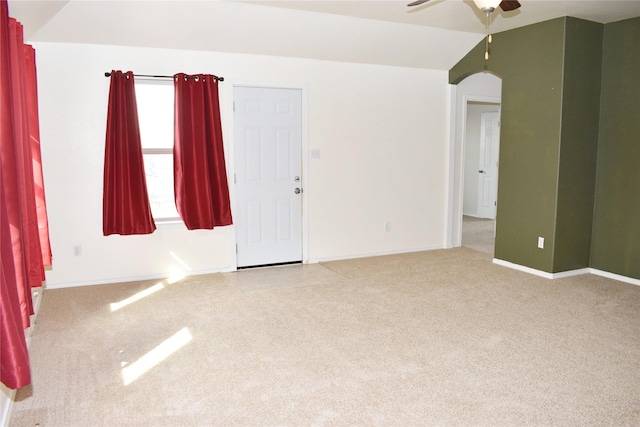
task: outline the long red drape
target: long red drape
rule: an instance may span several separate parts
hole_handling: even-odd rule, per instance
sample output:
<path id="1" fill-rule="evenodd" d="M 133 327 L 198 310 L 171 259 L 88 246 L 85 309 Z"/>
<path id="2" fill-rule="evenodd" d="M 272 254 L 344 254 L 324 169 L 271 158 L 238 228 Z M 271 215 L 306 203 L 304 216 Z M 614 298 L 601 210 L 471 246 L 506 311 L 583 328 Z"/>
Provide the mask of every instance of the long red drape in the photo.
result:
<path id="1" fill-rule="evenodd" d="M 31 288 L 41 286 L 44 279 L 44 265 L 51 265 L 51 258 L 42 175 L 37 106 L 37 93 L 34 49 L 23 44 L 22 27 L 15 19 L 9 18 L 7 0 L 0 0 L 0 268 L 0 381 L 10 388 L 20 388 L 30 383 L 29 363 L 24 331 L 30 324 L 30 316 L 33 312 Z"/>
<path id="2" fill-rule="evenodd" d="M 4 181 L 0 172 L 0 318 L 0 381 L 8 387 L 16 389 L 29 384 L 31 380 L 28 352 L 26 343 L 19 291 L 13 255 L 10 225 L 7 210 L 7 201 L 4 189 Z"/>
<path id="3" fill-rule="evenodd" d="M 26 81 L 31 83 L 26 85 L 26 98 L 29 106 L 28 111 L 29 134 L 31 146 L 34 186 L 34 192 L 39 232 L 39 238 L 41 246 L 41 253 L 44 266 L 52 266 L 52 257 L 49 233 L 48 217 L 44 187 L 40 141 L 39 120 L 37 86 L 36 64 L 35 51 L 31 46 L 25 44 L 25 71 Z"/>
<path id="4" fill-rule="evenodd" d="M 152 233 L 156 228 L 152 215 L 147 190 L 140 136 L 133 73 L 113 70 L 111 74 L 107 121 L 104 166 L 103 212 L 103 235 L 117 234 L 126 235 Z"/>
<path id="5" fill-rule="evenodd" d="M 217 76 L 201 74 L 189 76 L 179 73 L 174 76 L 175 99 L 174 114 L 174 191 L 177 210 L 188 229 L 212 229 L 217 226 L 223 226 L 232 224 L 220 115 Z"/>

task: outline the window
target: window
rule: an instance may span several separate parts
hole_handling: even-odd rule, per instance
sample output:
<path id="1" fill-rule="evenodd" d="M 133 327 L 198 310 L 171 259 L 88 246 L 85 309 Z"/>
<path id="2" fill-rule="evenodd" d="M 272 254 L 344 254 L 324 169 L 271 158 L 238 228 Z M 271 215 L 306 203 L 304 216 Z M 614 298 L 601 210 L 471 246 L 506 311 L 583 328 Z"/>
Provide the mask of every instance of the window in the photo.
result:
<path id="1" fill-rule="evenodd" d="M 143 155 L 147 186 L 151 209 L 154 220 L 158 222 L 181 221 L 175 205 L 173 177 L 174 101 L 174 92 L 173 81 L 153 81 L 141 80 L 135 82 L 137 106 Z"/>

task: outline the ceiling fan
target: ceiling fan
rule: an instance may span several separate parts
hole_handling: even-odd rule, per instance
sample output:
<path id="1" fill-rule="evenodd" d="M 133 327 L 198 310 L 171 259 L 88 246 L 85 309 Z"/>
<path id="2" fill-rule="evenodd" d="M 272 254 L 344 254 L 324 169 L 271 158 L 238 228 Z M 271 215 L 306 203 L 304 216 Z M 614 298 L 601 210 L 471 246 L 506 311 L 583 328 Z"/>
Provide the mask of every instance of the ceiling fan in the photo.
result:
<path id="1" fill-rule="evenodd" d="M 504 11 L 512 11 L 522 7 L 518 0 L 473 0 L 474 4 L 483 12 L 486 14 L 487 20 L 486 24 L 487 32 L 485 52 L 485 60 L 488 60 L 489 56 L 489 44 L 493 40 L 490 31 L 490 15 L 494 12 L 497 7 L 499 7 Z M 416 6 L 426 3 L 431 0 L 417 0 L 408 4 L 409 7 Z"/>
<path id="2" fill-rule="evenodd" d="M 516 0 L 473 0 L 477 7 L 481 10 L 486 13 L 492 13 L 498 6 L 504 11 L 511 11 L 520 8 L 521 4 Z M 417 6 L 425 3 L 431 0 L 417 0 L 413 2 L 408 4 L 407 6 Z"/>

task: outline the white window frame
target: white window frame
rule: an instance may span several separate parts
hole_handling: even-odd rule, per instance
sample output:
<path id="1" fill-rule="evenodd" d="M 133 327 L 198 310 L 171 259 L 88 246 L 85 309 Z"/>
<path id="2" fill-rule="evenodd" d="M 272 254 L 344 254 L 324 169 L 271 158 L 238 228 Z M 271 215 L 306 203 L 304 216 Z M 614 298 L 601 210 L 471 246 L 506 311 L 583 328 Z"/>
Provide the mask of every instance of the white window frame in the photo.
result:
<path id="1" fill-rule="evenodd" d="M 138 107 L 138 111 L 143 159 L 150 155 L 165 155 L 170 156 L 173 162 L 173 113 L 170 117 L 164 117 L 171 125 L 171 130 L 167 136 L 171 141 L 171 147 L 162 146 L 149 146 L 148 141 L 145 140 L 145 132 L 147 121 L 139 119 L 151 113 L 148 110 L 149 106 L 141 105 L 141 98 L 138 94 L 139 90 L 136 90 L 136 95 Z M 150 199 L 153 218 L 156 223 L 183 223 L 177 212 L 177 207 L 174 215 L 163 216 L 154 211 L 154 205 Z M 173 86 L 173 80 L 164 80 L 137 78 L 135 84 L 137 89 L 141 86 Z M 175 207 L 175 199 L 173 185 L 164 191 L 166 191 L 165 195 L 171 194 L 171 198 Z M 148 191 L 151 200 L 151 194 L 149 186 L 150 176 L 147 170 L 145 170 Z M 173 96 L 170 102 L 171 111 L 173 111 Z M 170 181 L 173 183 L 173 172 L 171 169 L 171 174 Z"/>

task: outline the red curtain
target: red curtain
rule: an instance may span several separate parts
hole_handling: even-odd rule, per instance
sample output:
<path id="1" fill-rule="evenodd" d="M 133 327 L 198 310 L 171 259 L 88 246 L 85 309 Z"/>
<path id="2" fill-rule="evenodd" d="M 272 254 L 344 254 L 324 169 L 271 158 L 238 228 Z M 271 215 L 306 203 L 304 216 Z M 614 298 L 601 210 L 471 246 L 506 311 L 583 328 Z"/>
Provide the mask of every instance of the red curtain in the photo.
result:
<path id="1" fill-rule="evenodd" d="M 44 266 L 52 266 L 52 256 L 49 235 L 48 217 L 44 187 L 44 180 L 42 166 L 40 142 L 37 88 L 37 80 L 35 50 L 29 45 L 24 45 L 26 81 L 31 83 L 26 85 L 26 97 L 28 105 L 28 128 L 31 145 L 31 149 L 34 181 L 34 189 L 37 219 L 39 231 L 39 239 L 41 247 L 41 254 Z"/>
<path id="2" fill-rule="evenodd" d="M 38 135 L 35 55 L 32 47 L 23 44 L 22 27 L 15 19 L 9 18 L 7 0 L 0 0 L 0 310 L 0 381 L 11 388 L 18 388 L 30 383 L 29 363 L 24 331 L 30 324 L 30 316 L 33 312 L 31 288 L 42 286 L 45 264 L 50 264 L 51 256 L 49 243 Z"/>
<path id="3" fill-rule="evenodd" d="M 1 324 L 0 331 L 0 381 L 9 388 L 16 389 L 28 385 L 31 381 L 29 360 L 24 330 L 23 315 L 21 308 L 19 291 L 13 255 L 13 249 L 9 219 L 7 211 L 7 201 L 4 189 L 4 181 L 0 172 L 0 320 Z"/>
<path id="4" fill-rule="evenodd" d="M 9 388 L 18 388 L 23 387 L 31 382 L 31 372 L 29 368 L 29 355 L 27 351 L 27 344 L 24 334 L 24 328 L 22 308 L 20 304 L 20 297 L 13 255 L 13 246 L 11 240 L 11 232 L 7 210 L 7 201 L 4 189 L 4 181 L 0 172 L 0 318 L 2 325 L 0 329 L 0 381 Z"/>
<path id="5" fill-rule="evenodd" d="M 152 233 L 156 228 L 151 212 L 146 183 L 135 94 L 134 77 L 133 72 L 112 71 L 111 75 L 108 107 L 104 167 L 103 212 L 103 235 L 117 234 L 126 235 Z"/>
<path id="6" fill-rule="evenodd" d="M 175 98 L 174 115 L 174 190 L 177 209 L 188 229 L 212 229 L 217 226 L 223 226 L 232 224 L 220 115 L 217 76 L 201 74 L 189 76 L 179 72 L 174 77 Z"/>

